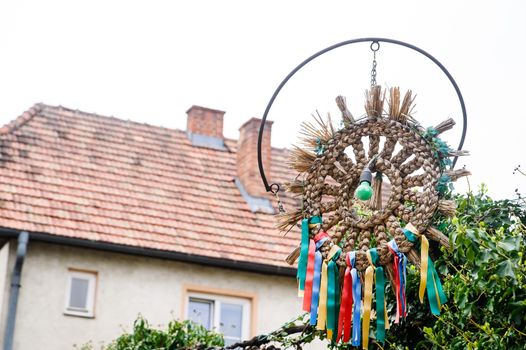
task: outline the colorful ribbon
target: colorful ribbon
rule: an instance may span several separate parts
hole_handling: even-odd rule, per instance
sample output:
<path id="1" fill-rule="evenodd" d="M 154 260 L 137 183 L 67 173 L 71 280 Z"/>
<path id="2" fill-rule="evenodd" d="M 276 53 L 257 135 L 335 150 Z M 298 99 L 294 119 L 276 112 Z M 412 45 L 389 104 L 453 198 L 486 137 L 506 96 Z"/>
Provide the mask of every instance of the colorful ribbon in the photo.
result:
<path id="1" fill-rule="evenodd" d="M 316 246 L 313 240 L 311 240 L 309 246 L 309 253 L 308 258 L 307 271 L 305 283 L 305 287 L 303 301 L 303 311 L 310 312 L 311 307 L 312 295 L 312 291 L 314 272 L 314 264 L 315 258 Z"/>
<path id="2" fill-rule="evenodd" d="M 406 276 L 407 258 L 403 253 L 399 251 L 398 247 L 394 239 L 388 242 L 388 247 L 394 257 L 394 272 L 396 288 L 395 292 L 397 303 L 397 310 L 396 314 L 395 323 L 399 323 L 401 317 L 407 316 L 407 309 L 405 289 L 406 285 Z"/>
<path id="3" fill-rule="evenodd" d="M 440 311 L 443 304 L 447 303 L 447 298 L 443 290 L 438 274 L 435 269 L 433 261 L 429 257 L 429 243 L 427 239 L 424 235 L 420 235 L 421 261 L 421 274 L 419 296 L 422 303 L 424 298 L 424 291 L 427 290 L 427 294 L 432 314 L 437 316 L 440 315 Z M 408 240 L 418 246 L 418 237 L 416 231 L 413 226 L 409 224 L 403 231 Z"/>
<path id="4" fill-rule="evenodd" d="M 309 237 L 309 224 L 321 224 L 322 220 L 320 216 L 316 216 L 309 218 L 304 218 L 302 221 L 301 244 L 300 247 L 300 254 L 298 262 L 297 278 L 298 282 L 298 296 L 302 297 L 304 295 L 305 283 L 307 268 L 310 238 Z"/>
<path id="5" fill-rule="evenodd" d="M 344 278 L 342 292 L 342 296 L 339 315 L 338 326 L 338 332 L 337 341 L 341 340 L 343 335 L 343 342 L 347 343 L 349 341 L 351 333 L 353 296 L 352 293 L 352 279 L 351 272 L 350 253 L 347 253 L 346 258 L 346 268 L 344 274 Z"/>
<path id="6" fill-rule="evenodd" d="M 312 297 L 310 313 L 310 324 L 314 326 L 317 322 L 319 299 L 320 301 L 320 285 L 321 281 L 322 259 L 322 255 L 320 249 L 324 242 L 329 239 L 328 234 L 324 232 L 321 232 L 313 238 L 316 243 L 316 249 L 314 261 L 313 286 L 312 284 Z"/>
<path id="7" fill-rule="evenodd" d="M 326 326 L 327 314 L 327 297 L 328 281 L 327 270 L 328 268 L 326 259 L 322 263 L 321 274 L 320 291 L 319 296 L 318 317 L 316 329 L 321 330 L 325 330 Z"/>
<path id="8" fill-rule="evenodd" d="M 350 258 L 352 282 L 353 306 L 353 317 L 352 334 L 351 345 L 355 346 L 359 346 L 361 342 L 361 336 L 360 332 L 361 328 L 360 316 L 361 312 L 361 285 L 360 280 L 357 269 L 355 268 L 356 256 L 356 252 L 352 251 L 350 254 Z"/>
<path id="9" fill-rule="evenodd" d="M 374 267 L 370 253 L 370 251 L 367 251 L 366 254 L 370 265 L 366 269 L 365 274 L 364 297 L 363 301 L 362 334 L 362 348 L 367 350 L 369 341 L 369 333 L 371 314 L 371 310 L 373 287 L 374 271 Z"/>
<path id="10" fill-rule="evenodd" d="M 327 302 L 327 336 L 329 339 L 336 340 L 335 336 L 337 331 L 338 317 L 340 295 L 339 280 L 339 270 L 336 262 L 341 253 L 341 248 L 336 245 L 334 245 L 329 252 L 328 257 L 328 279 Z"/>
<path id="11" fill-rule="evenodd" d="M 384 344 L 385 340 L 385 330 L 389 328 L 389 321 L 387 316 L 387 312 L 385 294 L 385 277 L 384 273 L 383 268 L 380 264 L 379 260 L 379 256 L 376 248 L 373 248 L 368 251 L 368 258 L 370 257 L 372 263 L 375 267 L 375 277 L 376 283 L 375 287 L 376 291 L 376 314 L 377 319 L 376 324 L 376 338 L 377 342 Z"/>

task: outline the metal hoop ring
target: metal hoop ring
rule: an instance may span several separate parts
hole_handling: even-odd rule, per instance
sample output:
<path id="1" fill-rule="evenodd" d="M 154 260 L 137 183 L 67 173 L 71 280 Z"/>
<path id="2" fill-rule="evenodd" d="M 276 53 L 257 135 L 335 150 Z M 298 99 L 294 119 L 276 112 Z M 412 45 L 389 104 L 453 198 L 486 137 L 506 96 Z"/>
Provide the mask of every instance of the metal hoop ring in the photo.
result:
<path id="1" fill-rule="evenodd" d="M 460 90 L 456 82 L 446 68 L 433 56 L 420 48 L 408 43 L 392 39 L 384 38 L 368 37 L 370 38 L 363 38 L 347 40 L 328 47 L 314 54 L 301 63 L 289 73 L 276 89 L 268 103 L 264 112 L 259 130 L 257 147 L 258 157 L 258 165 L 261 178 L 267 192 L 272 192 L 272 186 L 268 184 L 263 167 L 261 148 L 265 122 L 271 108 L 276 98 L 286 83 L 302 68 L 307 64 L 316 58 L 328 52 L 340 47 L 347 45 L 364 42 L 371 42 L 371 50 L 373 50 L 373 44 L 377 42 L 379 50 L 380 42 L 384 42 L 402 46 L 416 51 L 429 59 L 438 66 L 447 77 L 455 89 L 462 110 L 463 118 L 463 126 L 461 139 L 459 143 L 458 150 L 462 149 L 465 139 L 467 128 L 467 114 L 465 104 Z M 451 168 L 455 167 L 458 157 L 457 155 L 453 160 Z"/>
<path id="2" fill-rule="evenodd" d="M 269 186 L 269 190 L 268 188 L 267 192 L 271 192 L 273 194 L 277 194 L 279 192 L 280 188 L 279 184 L 275 183 L 273 183 Z"/>

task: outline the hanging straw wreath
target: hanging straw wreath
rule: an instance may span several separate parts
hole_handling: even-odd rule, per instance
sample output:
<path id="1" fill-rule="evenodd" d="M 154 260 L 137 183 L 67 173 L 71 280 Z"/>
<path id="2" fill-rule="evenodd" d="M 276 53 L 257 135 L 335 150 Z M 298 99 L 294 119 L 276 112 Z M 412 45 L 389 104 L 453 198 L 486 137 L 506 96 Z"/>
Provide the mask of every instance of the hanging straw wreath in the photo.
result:
<path id="1" fill-rule="evenodd" d="M 397 303 L 395 323 L 407 315 L 405 284 L 407 259 L 422 272 L 419 295 L 422 302 L 426 293 L 433 314 L 438 314 L 446 299 L 433 263 L 428 255 L 429 239 L 434 240 L 449 249 L 449 239 L 431 223 L 437 211 L 446 216 L 453 216 L 456 210 L 454 201 L 442 199 L 449 190 L 452 181 L 470 174 L 466 169 L 450 170 L 450 157 L 467 155 L 466 151 L 452 150 L 438 136 L 454 126 L 454 121 L 449 119 L 434 127 L 424 128 L 411 116 L 414 99 L 410 90 L 401 101 L 400 88 L 390 88 L 388 99 L 380 86 L 373 86 L 366 94 L 365 117 L 355 121 L 342 96 L 335 98 L 342 115 L 342 127 L 336 131 L 329 117 L 326 122 L 318 115 L 313 123 L 303 122 L 301 134 L 303 147 L 294 147 L 290 159 L 290 166 L 300 174 L 295 180 L 285 185 L 287 191 L 300 196 L 302 205 L 295 211 L 278 215 L 278 227 L 286 232 L 301 221 L 302 236 L 301 245 L 287 259 L 291 264 L 299 258 L 298 269 L 299 295 L 303 297 L 303 309 L 310 313 L 310 322 L 335 341 L 344 341 L 367 349 L 374 280 L 376 301 L 376 341 L 383 342 L 389 324 L 385 304 L 385 278 L 391 282 Z M 367 151 L 364 142 L 367 138 L 368 144 Z M 387 100 L 386 112 L 383 103 Z"/>

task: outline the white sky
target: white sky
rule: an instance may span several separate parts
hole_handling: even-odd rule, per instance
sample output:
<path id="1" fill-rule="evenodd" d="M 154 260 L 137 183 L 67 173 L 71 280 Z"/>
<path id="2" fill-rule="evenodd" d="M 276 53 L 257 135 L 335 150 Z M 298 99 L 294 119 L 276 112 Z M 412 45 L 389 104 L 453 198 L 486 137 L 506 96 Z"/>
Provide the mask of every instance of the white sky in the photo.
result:
<path id="1" fill-rule="evenodd" d="M 526 195 L 526 178 L 511 174 L 516 165 L 526 166 L 525 114 L 523 105 L 526 76 L 526 1 L 336 1 L 332 2 L 288 1 L 39 1 L 1 0 L 0 5 L 0 123 L 4 124 L 38 102 L 181 129 L 186 127 L 186 110 L 193 104 L 225 110 L 225 136 L 237 139 L 239 126 L 250 117 L 261 117 L 269 98 L 283 78 L 302 61 L 322 48 L 349 39 L 369 36 L 386 37 L 409 42 L 429 52 L 445 65 L 459 84 L 467 105 L 469 125 L 465 146 L 473 155 L 459 160 L 457 166 L 466 165 L 473 173 L 470 184 L 487 183 L 495 197 L 511 197 L 517 187 Z M 363 115 L 363 92 L 368 87 L 372 56 L 367 44 L 355 44 L 324 55 L 301 70 L 286 86 L 276 101 L 268 118 L 274 120 L 273 145 L 283 147 L 294 142 L 300 122 L 308 119 L 314 110 L 338 116 L 333 97 L 344 94 L 354 115 Z M 417 95 L 417 118 L 425 125 L 434 125 L 451 116 L 459 123 L 446 139 L 455 147 L 458 143 L 461 126 L 461 111 L 454 91 L 447 79 L 431 61 L 411 50 L 383 43 L 378 54 L 378 82 L 384 85 L 411 88 Z M 464 181 L 456 187 L 460 190 L 466 189 Z"/>

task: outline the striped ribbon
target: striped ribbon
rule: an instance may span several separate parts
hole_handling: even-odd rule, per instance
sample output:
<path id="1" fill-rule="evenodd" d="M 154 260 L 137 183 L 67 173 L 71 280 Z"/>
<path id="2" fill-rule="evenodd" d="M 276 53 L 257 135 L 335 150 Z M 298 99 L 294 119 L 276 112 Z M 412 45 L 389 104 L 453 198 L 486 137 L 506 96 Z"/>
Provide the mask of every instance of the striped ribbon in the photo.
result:
<path id="1" fill-rule="evenodd" d="M 320 297 L 321 272 L 322 268 L 322 255 L 320 249 L 324 242 L 329 239 L 328 234 L 324 232 L 317 234 L 314 239 L 316 243 L 316 249 L 314 261 L 313 286 L 312 284 L 312 296 L 310 314 L 310 324 L 314 326 L 317 324 L 318 308 Z"/>
<path id="2" fill-rule="evenodd" d="M 300 247 L 300 254 L 298 262 L 297 278 L 298 282 L 298 296 L 303 297 L 305 288 L 305 282 L 307 270 L 308 259 L 310 239 L 309 236 L 309 225 L 321 224 L 322 220 L 320 216 L 315 216 L 310 218 L 304 218 L 302 221 L 301 244 Z"/>
<path id="3" fill-rule="evenodd" d="M 343 342 L 347 343 L 350 339 L 351 332 L 353 295 L 352 294 L 352 279 L 351 272 L 350 253 L 347 253 L 346 258 L 346 268 L 344 274 L 344 278 L 342 292 L 342 296 L 339 315 L 338 326 L 338 334 L 337 341 L 339 341 L 343 338 Z"/>
<path id="4" fill-rule="evenodd" d="M 397 311 L 395 321 L 395 323 L 399 323 L 401 317 L 407 316 L 407 308 L 405 291 L 406 283 L 406 275 L 407 259 L 405 255 L 399 251 L 398 247 L 394 239 L 388 242 L 388 247 L 394 257 L 394 273 L 395 279 L 396 289 L 395 293 L 397 302 Z"/>
<path id="5" fill-rule="evenodd" d="M 368 258 L 370 258 L 371 264 L 375 266 L 375 277 L 376 283 L 375 287 L 376 293 L 376 315 L 377 319 L 376 324 L 376 338 L 377 342 L 384 344 L 385 340 L 385 330 L 389 328 L 389 320 L 387 314 L 386 302 L 385 295 L 385 277 L 384 273 L 383 268 L 380 264 L 379 260 L 379 256 L 376 248 L 373 248 L 368 251 Z"/>
<path id="6" fill-rule="evenodd" d="M 442 305 L 447 302 L 447 298 L 444 292 L 437 272 L 436 271 L 433 261 L 429 257 L 429 243 L 427 239 L 424 235 L 420 235 L 421 261 L 421 272 L 419 296 L 421 302 L 423 303 L 424 295 L 426 290 L 432 314 L 438 316 L 440 313 Z M 408 240 L 418 246 L 418 235 L 416 229 L 410 224 L 404 229 L 404 233 Z"/>
<path id="7" fill-rule="evenodd" d="M 352 281 L 353 307 L 353 317 L 352 334 L 351 345 L 355 346 L 359 346 L 361 342 L 361 336 L 360 332 L 361 328 L 360 316 L 361 312 L 361 285 L 360 280 L 357 269 L 355 268 L 356 256 L 356 252 L 352 251 L 350 254 L 351 271 Z"/>

